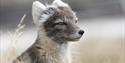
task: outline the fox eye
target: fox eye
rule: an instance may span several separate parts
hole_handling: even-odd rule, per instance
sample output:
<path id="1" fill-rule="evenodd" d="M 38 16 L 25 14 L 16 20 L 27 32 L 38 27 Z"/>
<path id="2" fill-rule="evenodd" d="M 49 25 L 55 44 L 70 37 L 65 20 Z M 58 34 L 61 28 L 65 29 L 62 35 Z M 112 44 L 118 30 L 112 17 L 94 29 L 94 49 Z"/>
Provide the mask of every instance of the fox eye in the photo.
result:
<path id="1" fill-rule="evenodd" d="M 79 22 L 77 21 L 79 20 L 75 20 L 75 23 Z"/>
<path id="2" fill-rule="evenodd" d="M 57 23 L 55 24 L 57 25 L 68 25 L 64 22 L 59 22 Z"/>

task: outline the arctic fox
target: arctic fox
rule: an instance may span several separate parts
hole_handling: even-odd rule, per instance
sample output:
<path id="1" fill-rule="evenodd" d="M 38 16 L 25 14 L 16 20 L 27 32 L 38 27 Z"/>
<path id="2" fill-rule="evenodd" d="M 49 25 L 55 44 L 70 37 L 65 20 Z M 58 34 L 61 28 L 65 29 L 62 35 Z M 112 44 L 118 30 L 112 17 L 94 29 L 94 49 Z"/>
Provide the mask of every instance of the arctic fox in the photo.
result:
<path id="1" fill-rule="evenodd" d="M 26 50 L 23 54 L 13 61 L 13 63 L 68 63 L 70 62 L 69 59 L 67 51 L 68 49 L 68 45 L 69 41 L 75 41 L 79 40 L 82 36 L 84 32 L 84 31 L 80 29 L 77 25 L 78 18 L 77 17 L 75 14 L 75 13 L 68 4 L 63 2 L 60 0 L 54 0 L 52 4 L 46 6 L 38 1 L 34 1 L 32 7 L 32 14 L 34 22 L 34 23 L 38 28 L 38 33 L 36 41 L 31 47 Z"/>

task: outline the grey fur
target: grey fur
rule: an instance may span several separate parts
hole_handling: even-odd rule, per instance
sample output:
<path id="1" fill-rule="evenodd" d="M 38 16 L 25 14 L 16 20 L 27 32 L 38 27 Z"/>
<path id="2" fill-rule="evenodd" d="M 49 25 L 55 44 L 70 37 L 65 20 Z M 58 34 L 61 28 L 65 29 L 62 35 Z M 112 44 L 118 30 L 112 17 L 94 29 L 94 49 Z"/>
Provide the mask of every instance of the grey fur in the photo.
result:
<path id="1" fill-rule="evenodd" d="M 84 32 L 83 30 L 82 32 L 76 24 L 77 22 L 77 18 L 75 14 L 69 6 L 60 6 L 56 7 L 50 6 L 51 7 L 47 7 L 45 10 L 41 11 L 39 15 L 37 15 L 37 19 L 35 20 L 39 20 L 35 22 L 39 22 L 39 27 L 38 25 L 39 30 L 38 31 L 38 35 L 36 41 L 31 47 L 15 60 L 14 61 L 13 63 L 69 63 L 69 60 L 67 52 L 68 48 L 68 44 L 69 42 L 67 41 L 74 41 L 79 40 Z M 44 17 L 45 19 L 44 15 L 49 16 L 47 20 L 46 18 L 46 21 L 42 22 L 39 21 L 43 21 Z"/>

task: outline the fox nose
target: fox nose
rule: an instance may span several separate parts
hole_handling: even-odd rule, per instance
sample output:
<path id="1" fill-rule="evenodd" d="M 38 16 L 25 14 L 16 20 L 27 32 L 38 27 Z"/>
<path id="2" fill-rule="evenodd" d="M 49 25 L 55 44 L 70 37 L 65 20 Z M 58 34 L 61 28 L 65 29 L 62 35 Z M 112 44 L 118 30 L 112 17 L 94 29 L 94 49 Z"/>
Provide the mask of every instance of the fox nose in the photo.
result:
<path id="1" fill-rule="evenodd" d="M 82 30 L 81 29 L 78 33 L 81 35 L 83 35 L 84 31 Z"/>

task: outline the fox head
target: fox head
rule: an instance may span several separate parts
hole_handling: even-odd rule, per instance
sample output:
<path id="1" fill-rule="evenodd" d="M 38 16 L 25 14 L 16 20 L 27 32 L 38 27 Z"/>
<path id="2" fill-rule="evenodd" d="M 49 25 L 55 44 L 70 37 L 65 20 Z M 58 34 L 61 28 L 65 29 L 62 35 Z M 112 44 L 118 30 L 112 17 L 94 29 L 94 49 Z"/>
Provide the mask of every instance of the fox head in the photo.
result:
<path id="1" fill-rule="evenodd" d="M 54 0 L 52 4 L 50 5 L 48 5 L 46 6 L 38 1 L 33 2 L 32 11 L 33 19 L 35 24 L 38 26 L 39 30 L 40 31 L 45 30 L 45 32 L 47 36 L 47 37 L 51 38 L 56 41 L 75 41 L 80 39 L 84 32 L 84 31 L 80 29 L 77 25 L 78 18 L 77 17 L 75 13 L 68 4 L 63 2 L 60 0 Z"/>

